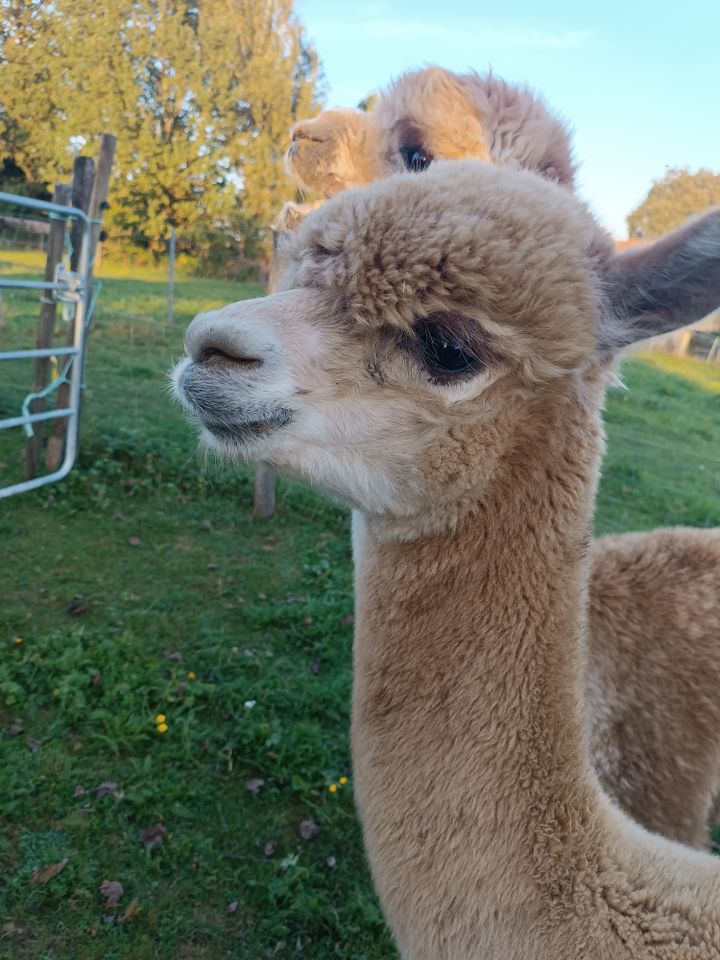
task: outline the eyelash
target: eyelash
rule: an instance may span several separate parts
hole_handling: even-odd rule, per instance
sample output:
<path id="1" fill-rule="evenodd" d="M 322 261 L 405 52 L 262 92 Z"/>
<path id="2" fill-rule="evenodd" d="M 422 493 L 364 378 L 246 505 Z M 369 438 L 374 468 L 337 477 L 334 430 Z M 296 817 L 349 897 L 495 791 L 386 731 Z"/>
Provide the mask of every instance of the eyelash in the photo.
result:
<path id="1" fill-rule="evenodd" d="M 485 367 L 485 362 L 472 353 L 468 346 L 460 342 L 440 326 L 424 324 L 418 328 L 415 341 L 418 358 L 432 379 L 440 383 L 446 383 L 471 373 L 477 373 Z"/>
<path id="2" fill-rule="evenodd" d="M 406 169 L 412 172 L 421 172 L 426 169 L 433 161 L 433 155 L 420 146 L 401 147 L 399 151 Z"/>

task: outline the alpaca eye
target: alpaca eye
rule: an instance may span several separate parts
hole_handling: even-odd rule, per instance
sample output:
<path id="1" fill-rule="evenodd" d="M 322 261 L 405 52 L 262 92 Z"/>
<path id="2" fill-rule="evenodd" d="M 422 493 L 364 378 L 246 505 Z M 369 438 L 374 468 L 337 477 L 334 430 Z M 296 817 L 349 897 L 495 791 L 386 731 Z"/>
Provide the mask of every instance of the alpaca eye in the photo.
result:
<path id="1" fill-rule="evenodd" d="M 420 172 L 426 169 L 433 161 L 433 156 L 421 146 L 412 146 L 401 148 L 400 151 L 406 169 L 412 172 Z"/>
<path id="2" fill-rule="evenodd" d="M 430 374 L 440 378 L 450 378 L 456 375 L 478 370 L 482 365 L 476 357 L 462 344 L 455 340 L 442 330 L 433 330 L 430 326 L 425 326 L 418 332 L 418 342 L 420 350 L 420 358 Z"/>

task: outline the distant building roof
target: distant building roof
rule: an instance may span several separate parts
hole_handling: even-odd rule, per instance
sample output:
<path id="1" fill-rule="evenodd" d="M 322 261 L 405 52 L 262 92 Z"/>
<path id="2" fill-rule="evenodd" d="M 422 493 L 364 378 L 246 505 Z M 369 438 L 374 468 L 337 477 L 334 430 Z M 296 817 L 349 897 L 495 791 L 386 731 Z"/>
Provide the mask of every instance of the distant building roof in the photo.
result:
<path id="1" fill-rule="evenodd" d="M 631 247 L 648 242 L 638 238 L 629 238 L 631 239 L 617 240 L 615 242 L 617 252 L 623 251 Z"/>

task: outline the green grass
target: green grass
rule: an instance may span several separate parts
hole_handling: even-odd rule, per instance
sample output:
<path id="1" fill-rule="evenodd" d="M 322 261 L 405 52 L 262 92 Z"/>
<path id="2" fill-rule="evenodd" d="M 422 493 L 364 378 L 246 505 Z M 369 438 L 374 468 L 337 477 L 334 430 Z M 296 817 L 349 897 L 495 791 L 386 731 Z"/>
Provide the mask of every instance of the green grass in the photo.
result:
<path id="1" fill-rule="evenodd" d="M 0 957 L 64 960 L 202 960 L 305 957 L 392 960 L 395 956 L 370 885 L 353 805 L 348 729 L 352 603 L 348 519 L 346 513 L 305 488 L 281 483 L 277 515 L 267 522 L 250 519 L 251 477 L 200 462 L 194 455 L 194 434 L 164 393 L 164 376 L 172 357 L 181 354 L 182 332 L 195 311 L 259 293 L 257 288 L 184 276 L 179 279 L 175 328 L 164 331 L 165 290 L 162 272 L 145 270 L 132 279 L 107 266 L 90 348 L 80 465 L 64 483 L 0 503 L 0 540 L 5 590 L 0 623 Z M 625 364 L 627 392 L 613 391 L 608 403 L 609 453 L 600 495 L 599 532 L 677 523 L 720 525 L 720 376 L 689 360 L 668 373 L 656 357 Z M 20 341 L 36 311 L 36 297 L 6 297 L 3 344 Z M 9 411 L 30 377 L 19 364 L 0 388 L 0 407 Z M 22 439 L 5 437 L 0 452 L 8 477 L 17 471 Z M 106 906 L 99 885 L 119 880 L 125 892 L 118 906 Z M 160 822 L 167 831 L 160 846 L 147 850 L 139 835 Z M 30 882 L 35 870 L 68 859 L 65 867 L 45 884 Z M 28 270 L 32 260 L 0 253 L 0 269 Z M 301 837 L 298 825 L 309 819 L 319 828 L 312 840 Z M 253 778 L 265 781 L 257 796 L 246 787 Z M 165 714 L 168 732 L 157 732 L 155 717 Z M 350 781 L 332 794 L 327 788 L 342 776 Z"/>

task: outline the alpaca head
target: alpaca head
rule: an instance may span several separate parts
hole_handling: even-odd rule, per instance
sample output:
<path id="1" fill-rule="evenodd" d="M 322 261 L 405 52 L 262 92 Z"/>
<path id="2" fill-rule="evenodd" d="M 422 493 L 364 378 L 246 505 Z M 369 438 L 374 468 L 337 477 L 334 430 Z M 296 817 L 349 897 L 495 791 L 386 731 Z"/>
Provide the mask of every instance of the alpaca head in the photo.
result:
<path id="1" fill-rule="evenodd" d="M 291 130 L 291 144 L 285 158 L 287 173 L 301 187 L 326 197 L 332 196 L 349 186 L 365 184 L 381 176 L 376 135 L 376 125 L 371 114 L 356 110 L 343 110 L 337 109 L 323 112 L 314 118 L 296 123 Z"/>
<path id="2" fill-rule="evenodd" d="M 573 174 L 568 131 L 548 110 L 540 99 L 525 88 L 514 87 L 493 76 L 459 75 L 436 66 L 406 73 L 394 81 L 368 114 L 350 110 L 331 110 L 294 126 L 286 164 L 289 175 L 301 186 L 328 198 L 347 186 L 364 184 L 400 171 L 422 172 L 436 159 L 475 158 L 534 171 L 559 182 L 572 184 Z"/>
<path id="3" fill-rule="evenodd" d="M 436 159 L 475 158 L 490 161 L 488 128 L 489 110 L 484 100 L 476 100 L 460 76 L 438 67 L 431 67 L 406 73 L 397 79 L 378 102 L 372 115 L 378 128 L 378 141 L 385 160 L 383 175 L 402 170 L 421 172 Z"/>
<path id="4" fill-rule="evenodd" d="M 264 462 L 367 511 L 401 518 L 433 515 L 439 502 L 456 505 L 455 519 L 469 503 L 476 503 L 508 458 L 517 457 L 518 436 L 546 429 L 540 417 L 582 394 L 583 379 L 618 348 L 657 329 L 670 329 L 705 313 L 720 300 L 720 214 L 716 213 L 630 259 L 617 255 L 584 206 L 567 191 L 530 173 L 466 161 L 435 164 L 422 178 L 406 173 L 335 197 L 307 218 L 293 239 L 281 293 L 235 304 L 194 319 L 186 338 L 187 357 L 175 371 L 178 398 L 198 417 L 206 442 L 223 453 L 250 462 Z"/>

